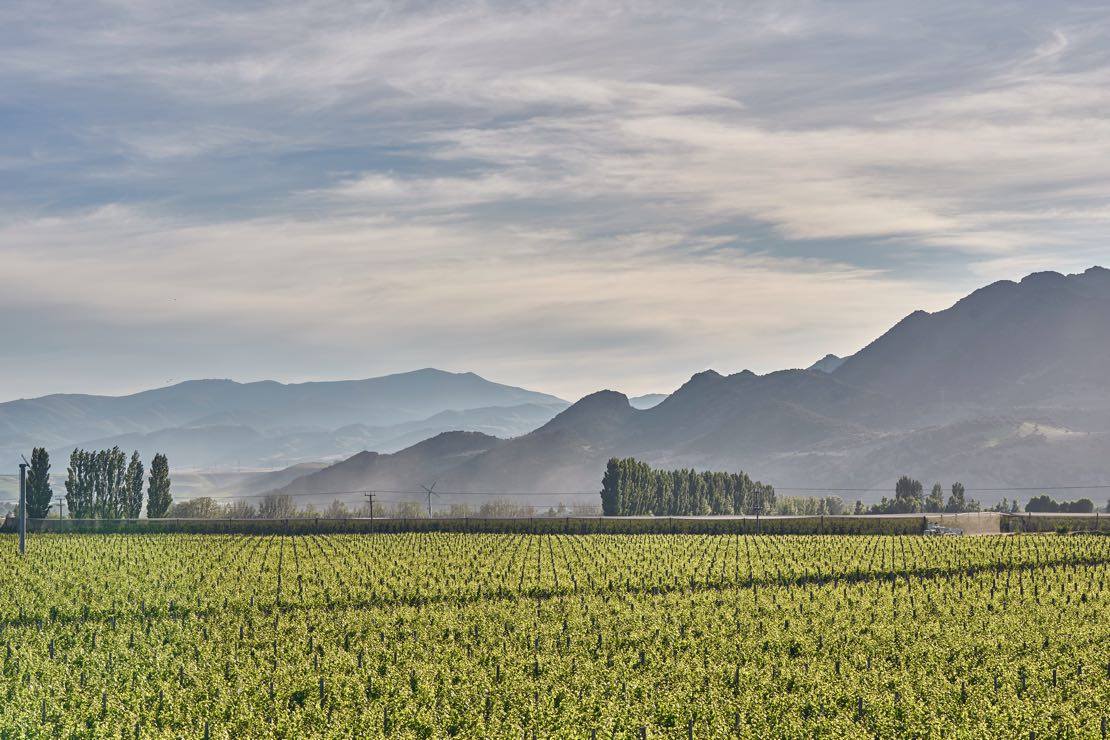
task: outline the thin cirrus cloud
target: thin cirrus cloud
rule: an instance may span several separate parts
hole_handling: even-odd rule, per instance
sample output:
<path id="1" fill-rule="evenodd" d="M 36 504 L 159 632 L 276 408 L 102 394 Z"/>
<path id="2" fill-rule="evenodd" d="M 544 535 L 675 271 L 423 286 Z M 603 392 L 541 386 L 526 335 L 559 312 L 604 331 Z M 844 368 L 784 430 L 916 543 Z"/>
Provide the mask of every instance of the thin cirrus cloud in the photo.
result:
<path id="1" fill-rule="evenodd" d="M 67 390 L 120 392 L 192 376 L 295 379 L 363 376 L 430 365 L 469 371 L 574 397 L 606 385 L 633 393 L 667 390 L 702 368 L 765 370 L 807 364 L 827 352 L 850 353 L 914 308 L 939 309 L 981 282 L 1040 269 L 1072 270 L 1105 260 L 1110 163 L 1108 15 L 1097 7 L 1065 4 L 1003 8 L 994 4 L 629 2 L 511 3 L 496 1 L 244 4 L 137 2 L 10 3 L 0 10 L 0 85 L 0 251 L 7 264 L 0 303 L 17 320 L 4 329 L 0 396 Z"/>

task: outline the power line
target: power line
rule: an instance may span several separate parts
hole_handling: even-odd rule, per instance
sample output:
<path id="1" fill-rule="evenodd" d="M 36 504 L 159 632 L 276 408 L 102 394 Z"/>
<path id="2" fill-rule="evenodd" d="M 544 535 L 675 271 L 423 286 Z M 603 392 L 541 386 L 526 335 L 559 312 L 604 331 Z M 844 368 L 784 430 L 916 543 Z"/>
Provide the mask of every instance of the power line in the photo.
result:
<path id="1" fill-rule="evenodd" d="M 278 490 L 266 493 L 237 495 L 233 494 L 220 497 L 211 497 L 215 500 L 225 500 L 255 498 L 263 498 L 274 495 L 278 495 L 294 497 L 317 496 L 364 495 L 371 492 L 398 495 L 427 496 L 427 490 L 393 490 L 376 488 L 372 489 L 345 490 L 341 491 L 312 491 L 286 492 Z M 435 495 L 468 496 L 511 496 L 516 497 L 595 496 L 599 495 L 599 491 L 559 492 L 507 492 L 501 491 L 491 492 L 469 491 L 443 491 L 436 489 Z"/>
<path id="2" fill-rule="evenodd" d="M 462 496 L 547 497 L 598 496 L 600 491 L 526 492 L 496 491 L 446 491 L 437 489 L 435 493 L 439 495 Z M 1063 485 L 1016 487 L 993 487 L 965 488 L 966 492 L 1060 491 L 1069 490 L 1110 490 L 1110 484 L 1105 485 Z M 273 495 L 282 495 L 294 497 L 313 496 L 364 495 L 371 491 L 368 489 L 336 491 L 305 491 L 293 492 L 273 491 L 261 494 L 220 496 L 218 500 L 254 498 L 263 498 Z M 890 492 L 890 488 L 808 487 L 786 487 L 774 486 L 775 492 L 866 492 L 885 493 Z M 398 495 L 427 496 L 427 490 L 375 489 L 373 492 Z"/>
<path id="3" fill-rule="evenodd" d="M 1055 485 L 1051 486 L 1005 487 L 993 487 L 965 488 L 965 492 L 1004 492 L 1027 491 L 1052 491 L 1075 490 L 1103 490 L 1110 489 L 1110 485 Z M 776 492 L 784 491 L 801 492 L 871 492 L 888 493 L 892 489 L 886 488 L 833 488 L 811 487 L 788 487 L 772 486 Z"/>

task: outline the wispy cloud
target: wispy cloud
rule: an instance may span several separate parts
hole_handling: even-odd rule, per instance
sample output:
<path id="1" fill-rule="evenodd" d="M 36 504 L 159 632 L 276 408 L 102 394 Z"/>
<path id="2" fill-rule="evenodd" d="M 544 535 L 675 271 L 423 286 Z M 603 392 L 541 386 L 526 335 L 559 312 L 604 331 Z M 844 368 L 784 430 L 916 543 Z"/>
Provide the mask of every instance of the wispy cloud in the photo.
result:
<path id="1" fill-rule="evenodd" d="M 828 351 L 849 352 L 913 308 L 939 308 L 975 283 L 1036 268 L 1074 269 L 1104 259 L 1110 192 L 1109 13 L 1097 7 L 1065 4 L 1005 8 L 993 4 L 568 2 L 335 2 L 176 5 L 162 0 L 41 3 L 21 0 L 0 7 L 0 128 L 0 257 L 20 268 L 0 300 L 27 325 L 4 331 L 41 349 L 41 367 L 7 365 L 0 375 L 8 394 L 94 385 L 80 366 L 102 368 L 126 387 L 163 371 L 133 366 L 120 327 L 189 349 L 163 357 L 183 374 L 330 377 L 447 363 L 574 395 L 607 384 L 638 392 L 666 388 L 706 364 L 762 369 L 801 364 Z M 102 338 L 60 368 L 57 353 L 78 345 L 64 326 L 66 316 L 80 316 L 82 332 Z"/>
<path id="2" fill-rule="evenodd" d="M 41 219 L 7 225 L 0 233 L 6 258 L 24 266 L 19 282 L 34 289 L 4 291 L 3 309 L 35 321 L 81 307 L 81 319 L 102 325 L 100 349 L 121 361 L 150 354 L 149 341 L 173 343 L 205 326 L 222 337 L 238 337 L 243 345 L 225 355 L 189 359 L 192 372 L 266 375 L 262 367 L 251 371 L 251 354 L 261 342 L 282 359 L 283 374 L 310 374 L 328 366 L 332 376 L 401 369 L 412 363 L 485 367 L 574 397 L 585 382 L 645 386 L 658 382 L 673 384 L 708 363 L 768 370 L 787 364 L 815 338 L 849 350 L 885 327 L 863 309 L 879 298 L 903 312 L 955 298 L 843 264 L 728 254 L 673 258 L 672 247 L 690 248 L 686 234 L 627 234 L 619 240 L 587 241 L 572 233 L 420 226 L 388 219 L 311 220 L 270 219 L 201 226 L 151 220 L 127 209 L 111 207 L 81 217 Z M 32 338 L 36 348 L 53 346 L 59 339 L 49 335 Z M 113 244 L 114 260 L 104 260 L 103 244 Z M 566 377 L 568 364 L 585 374 Z"/>

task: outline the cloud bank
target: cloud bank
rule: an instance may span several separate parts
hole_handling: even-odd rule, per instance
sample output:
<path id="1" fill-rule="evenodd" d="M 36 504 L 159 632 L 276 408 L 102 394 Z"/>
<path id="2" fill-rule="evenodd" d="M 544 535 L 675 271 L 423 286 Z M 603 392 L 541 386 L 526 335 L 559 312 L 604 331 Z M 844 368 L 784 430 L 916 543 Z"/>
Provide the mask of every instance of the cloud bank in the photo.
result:
<path id="1" fill-rule="evenodd" d="M 0 12 L 0 84 L 0 254 L 3 259 L 0 395 L 10 397 L 58 390 L 123 391 L 195 376 L 296 379 L 366 376 L 430 365 L 469 371 L 574 397 L 606 385 L 633 393 L 668 390 L 702 368 L 767 370 L 808 364 L 827 352 L 851 353 L 914 308 L 939 309 L 986 280 L 1105 262 L 1110 170 L 1109 13 L 1096 7 L 889 3 L 443 2 L 196 4 L 136 1 L 8 4 Z"/>

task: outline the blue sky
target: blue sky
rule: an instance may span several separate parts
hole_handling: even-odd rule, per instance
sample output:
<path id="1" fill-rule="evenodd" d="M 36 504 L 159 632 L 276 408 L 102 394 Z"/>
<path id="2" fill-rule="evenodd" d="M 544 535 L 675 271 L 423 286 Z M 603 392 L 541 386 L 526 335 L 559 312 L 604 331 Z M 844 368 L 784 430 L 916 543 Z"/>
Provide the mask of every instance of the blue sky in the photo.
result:
<path id="1" fill-rule="evenodd" d="M 295 380 L 365 377 L 430 365 L 574 397 L 606 386 L 634 394 L 671 390 L 699 369 L 771 371 L 857 350 L 913 309 L 941 310 L 975 286 L 1040 270 L 1077 271 L 1110 258 L 1110 10 L 1096 3 L 368 2 L 181 3 L 131 0 L 40 3 L 11 0 L 0 6 L 0 297 L 0 398 L 60 391 L 120 393 L 196 377 Z"/>

